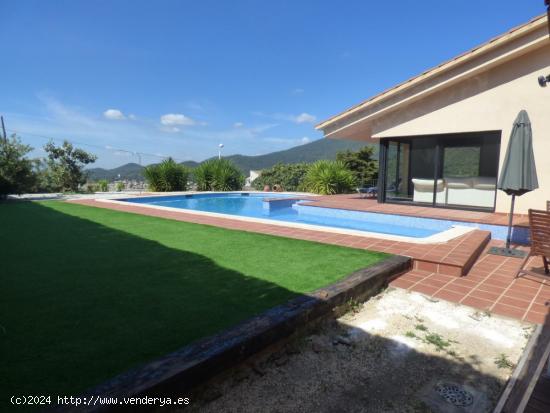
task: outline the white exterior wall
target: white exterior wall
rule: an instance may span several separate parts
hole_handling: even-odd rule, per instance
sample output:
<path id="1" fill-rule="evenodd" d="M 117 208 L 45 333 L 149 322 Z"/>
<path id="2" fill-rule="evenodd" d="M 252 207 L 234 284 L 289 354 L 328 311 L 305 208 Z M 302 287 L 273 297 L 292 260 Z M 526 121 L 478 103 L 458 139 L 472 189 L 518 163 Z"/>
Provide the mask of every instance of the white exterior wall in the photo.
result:
<path id="1" fill-rule="evenodd" d="M 371 122 L 369 126 L 372 138 L 401 137 L 408 136 L 498 130 L 502 131 L 499 171 L 506 151 L 513 122 L 521 108 L 527 110 L 532 123 L 534 151 L 539 183 L 539 189 L 524 195 L 516 199 L 516 212 L 524 213 L 530 208 L 545 209 L 547 200 L 550 200 L 550 85 L 544 88 L 540 87 L 537 81 L 538 76 L 550 74 L 550 43 L 508 62 L 430 95 Z M 508 212 L 510 205 L 510 198 L 501 191 L 497 192 L 496 212 Z"/>

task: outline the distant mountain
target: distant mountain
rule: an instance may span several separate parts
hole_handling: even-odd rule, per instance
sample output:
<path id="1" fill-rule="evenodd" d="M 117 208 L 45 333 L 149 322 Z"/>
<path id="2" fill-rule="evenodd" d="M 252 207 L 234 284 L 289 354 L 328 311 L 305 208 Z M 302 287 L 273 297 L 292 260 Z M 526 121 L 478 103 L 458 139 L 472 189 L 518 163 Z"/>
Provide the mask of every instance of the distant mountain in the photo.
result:
<path id="1" fill-rule="evenodd" d="M 274 152 L 268 154 L 255 156 L 235 155 L 227 156 L 224 158 L 232 160 L 247 176 L 250 170 L 259 170 L 268 168 L 278 163 L 289 163 L 312 162 L 322 159 L 335 159 L 337 152 L 343 151 L 348 149 L 355 151 L 366 145 L 364 142 L 337 140 L 323 138 L 313 142 L 291 148 L 286 150 Z"/>
<path id="2" fill-rule="evenodd" d="M 335 159 L 337 152 L 348 150 L 357 150 L 366 145 L 364 142 L 326 139 L 323 138 L 310 143 L 294 147 L 286 150 L 274 152 L 268 154 L 255 156 L 237 155 L 232 155 L 224 157 L 231 160 L 242 170 L 245 175 L 248 175 L 250 170 L 259 170 L 268 168 L 278 163 L 288 163 L 313 162 L 322 159 Z M 119 179 L 136 180 L 143 180 L 142 172 L 143 167 L 135 163 L 129 163 L 113 169 L 96 168 L 88 169 L 89 178 L 94 181 L 101 179 L 106 179 L 110 182 Z M 200 163 L 193 161 L 186 161 L 181 163 L 191 168 L 197 167 Z"/>
<path id="3" fill-rule="evenodd" d="M 185 161 L 180 163 L 190 168 L 194 168 L 201 164 L 199 163 L 201 162 L 191 161 Z"/>
<path id="4" fill-rule="evenodd" d="M 105 179 L 111 182 L 119 179 L 132 180 L 136 180 L 140 181 L 143 180 L 142 169 L 143 171 L 144 167 L 136 163 L 130 163 L 111 169 L 97 168 L 93 168 L 87 169 L 89 180 L 95 181 Z"/>

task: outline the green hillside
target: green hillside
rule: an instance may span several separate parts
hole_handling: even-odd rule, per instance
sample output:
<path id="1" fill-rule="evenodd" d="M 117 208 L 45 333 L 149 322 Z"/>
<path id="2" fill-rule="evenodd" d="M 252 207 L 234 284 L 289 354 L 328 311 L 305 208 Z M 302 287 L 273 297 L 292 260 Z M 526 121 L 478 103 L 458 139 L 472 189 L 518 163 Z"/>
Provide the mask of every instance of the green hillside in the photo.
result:
<path id="1" fill-rule="evenodd" d="M 224 157 L 231 160 L 242 170 L 245 175 L 248 175 L 250 170 L 259 170 L 268 168 L 278 163 L 288 163 L 313 162 L 322 159 L 335 159 L 337 152 L 347 150 L 357 150 L 366 145 L 362 142 L 325 139 L 320 139 L 313 142 L 295 147 L 285 150 L 257 156 L 233 155 Z M 142 171 L 143 167 L 135 163 L 129 163 L 113 169 L 93 168 L 88 170 L 89 176 L 91 180 L 107 179 L 109 181 L 113 181 L 119 178 L 120 173 L 120 179 L 130 179 L 143 180 Z M 200 163 L 193 161 L 186 161 L 182 164 L 192 168 L 196 167 Z"/>
<path id="2" fill-rule="evenodd" d="M 118 179 L 135 180 L 143 180 L 142 171 L 143 167 L 136 163 L 129 163 L 112 169 L 96 168 L 91 168 L 87 170 L 89 178 L 94 181 L 102 179 L 105 179 L 109 181 L 113 181 Z"/>
<path id="3" fill-rule="evenodd" d="M 233 155 L 225 157 L 231 160 L 247 175 L 250 170 L 259 170 L 270 167 L 278 163 L 288 163 L 313 162 L 322 159 L 335 159 L 337 152 L 347 150 L 345 149 L 356 150 L 366 145 L 362 142 L 326 139 L 320 139 L 313 142 L 295 147 L 285 150 L 257 156 Z"/>

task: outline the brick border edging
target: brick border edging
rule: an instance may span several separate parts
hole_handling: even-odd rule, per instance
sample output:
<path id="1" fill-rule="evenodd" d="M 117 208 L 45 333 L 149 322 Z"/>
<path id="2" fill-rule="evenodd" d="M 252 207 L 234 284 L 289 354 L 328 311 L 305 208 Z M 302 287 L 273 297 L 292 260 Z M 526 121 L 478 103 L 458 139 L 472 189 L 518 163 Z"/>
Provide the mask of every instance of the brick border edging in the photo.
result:
<path id="1" fill-rule="evenodd" d="M 180 395 L 230 368 L 240 364 L 253 355 L 307 327 L 308 323 L 331 317 L 335 308 L 346 304 L 350 299 L 364 300 L 376 294 L 379 290 L 387 285 L 389 280 L 411 268 L 411 258 L 401 256 L 393 256 L 376 264 L 353 273 L 341 281 L 307 295 L 301 295 L 281 305 L 274 307 L 231 328 L 212 336 L 204 338 L 140 367 L 121 374 L 87 391 L 78 397 L 89 400 L 98 397 L 130 397 L 167 395 L 173 392 Z M 96 412 L 109 410 L 109 406 L 81 406 L 77 409 L 82 412 Z M 73 411 L 75 406 L 57 406 L 49 411 L 63 412 Z"/>

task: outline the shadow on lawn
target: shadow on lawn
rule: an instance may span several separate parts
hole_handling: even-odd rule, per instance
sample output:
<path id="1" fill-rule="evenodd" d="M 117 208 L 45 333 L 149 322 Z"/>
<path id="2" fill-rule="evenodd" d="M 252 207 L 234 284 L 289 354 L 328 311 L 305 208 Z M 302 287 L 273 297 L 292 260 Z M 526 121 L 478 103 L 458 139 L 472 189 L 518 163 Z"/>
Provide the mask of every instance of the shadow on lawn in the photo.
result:
<path id="1" fill-rule="evenodd" d="M 174 350 L 199 338 L 212 334 L 298 295 L 279 286 L 220 266 L 205 256 L 175 249 L 31 202 L 0 203 L 0 252 L 2 296 L 0 303 L 0 400 L 6 400 L 9 396 L 30 394 L 73 395 L 134 366 Z"/>

